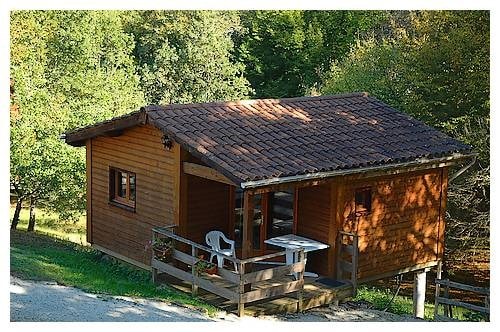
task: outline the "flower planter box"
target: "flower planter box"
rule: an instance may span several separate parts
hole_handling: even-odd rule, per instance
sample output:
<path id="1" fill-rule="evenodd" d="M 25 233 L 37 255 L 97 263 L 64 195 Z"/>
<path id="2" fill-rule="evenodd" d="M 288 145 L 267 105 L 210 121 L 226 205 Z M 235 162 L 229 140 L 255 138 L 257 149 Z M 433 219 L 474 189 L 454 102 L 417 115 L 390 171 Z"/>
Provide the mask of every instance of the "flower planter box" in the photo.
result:
<path id="1" fill-rule="evenodd" d="M 197 272 L 201 274 L 202 273 L 212 275 L 217 274 L 217 265 L 213 263 L 208 262 L 201 260 L 195 264 L 195 268 L 197 271 Z"/>
<path id="2" fill-rule="evenodd" d="M 206 273 L 210 275 L 214 275 L 217 274 L 217 267 L 216 265 L 212 267 L 205 270 L 204 269 L 204 273 Z"/>
<path id="3" fill-rule="evenodd" d="M 152 247 L 153 254 L 154 258 L 160 261 L 165 262 L 170 262 L 172 259 L 173 252 L 174 248 L 170 246 L 166 246 L 164 247 Z"/>

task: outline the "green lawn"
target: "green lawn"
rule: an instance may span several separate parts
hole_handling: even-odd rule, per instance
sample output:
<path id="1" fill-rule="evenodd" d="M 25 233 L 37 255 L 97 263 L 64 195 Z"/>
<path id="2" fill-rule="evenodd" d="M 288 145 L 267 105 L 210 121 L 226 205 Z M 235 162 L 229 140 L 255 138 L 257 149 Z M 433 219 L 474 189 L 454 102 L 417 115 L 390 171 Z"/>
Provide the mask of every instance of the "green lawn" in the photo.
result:
<path id="1" fill-rule="evenodd" d="M 11 273 L 22 278 L 34 280 L 51 280 L 67 286 L 73 286 L 92 293 L 150 298 L 163 300 L 201 309 L 209 315 L 213 315 L 217 312 L 216 308 L 199 300 L 165 285 L 157 287 L 152 283 L 150 273 L 125 263 L 102 260 L 102 256 L 96 251 L 91 248 L 45 235 L 17 230 L 19 231 L 11 231 L 10 247 Z"/>
<path id="2" fill-rule="evenodd" d="M 383 310 L 387 307 L 393 295 L 393 291 L 386 289 L 382 289 L 363 285 L 358 288 L 358 292 L 357 297 L 353 300 L 363 300 L 371 303 L 374 309 Z M 400 315 L 413 315 L 413 298 L 397 295 L 387 309 L 388 312 L 394 313 Z M 474 312 L 460 307 L 453 307 L 453 317 L 456 319 L 468 321 L 482 321 L 485 317 L 479 313 Z M 425 303 L 424 314 L 424 318 L 427 320 L 433 320 L 434 316 L 434 303 Z M 443 308 L 441 305 L 439 309 L 439 314 L 443 315 Z"/>
<path id="3" fill-rule="evenodd" d="M 57 213 L 52 213 L 36 208 L 35 211 L 36 218 L 35 231 L 43 234 L 47 234 L 57 238 L 64 239 L 83 245 L 87 245 L 86 238 L 86 219 L 85 214 L 80 215 L 76 222 L 59 220 Z M 18 229 L 23 230 L 27 230 L 29 215 L 29 209 L 23 208 L 21 211 Z M 15 210 L 11 207 L 10 212 L 10 223 L 11 221 Z"/>

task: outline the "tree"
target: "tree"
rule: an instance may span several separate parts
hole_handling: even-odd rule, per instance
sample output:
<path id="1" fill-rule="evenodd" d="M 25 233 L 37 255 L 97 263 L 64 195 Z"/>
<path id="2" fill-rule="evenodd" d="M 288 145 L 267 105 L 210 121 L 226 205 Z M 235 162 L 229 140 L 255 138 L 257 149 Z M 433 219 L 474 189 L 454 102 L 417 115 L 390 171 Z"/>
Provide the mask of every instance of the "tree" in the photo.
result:
<path id="1" fill-rule="evenodd" d="M 124 16 L 128 31 L 134 36 L 135 42 L 134 54 L 138 71 L 141 78 L 140 82 L 148 103 L 167 103 L 202 102 L 233 99 L 241 99 L 252 93 L 247 80 L 243 76 L 244 65 L 236 60 L 231 56 L 233 45 L 231 37 L 234 32 L 240 29 L 238 17 L 235 12 L 201 11 L 140 11 Z"/>
<path id="2" fill-rule="evenodd" d="M 79 11 L 18 11 L 11 14 L 11 74 L 14 90 L 11 103 L 17 106 L 17 113 L 11 113 L 11 183 L 22 200 L 30 200 L 32 216 L 29 229 L 34 229 L 34 207 L 40 204 L 61 213 L 61 217 L 70 217 L 73 213 L 84 210 L 85 166 L 84 151 L 67 146 L 59 137 L 64 131 L 128 112 L 143 104 L 143 96 L 139 89 L 132 56 L 133 40 L 123 29 L 118 12 Z M 11 228 L 18 226 L 14 217 Z"/>
<path id="3" fill-rule="evenodd" d="M 345 59 L 334 64 L 323 92 L 330 93 L 359 90 L 367 91 L 396 107 L 432 125 L 441 127 L 449 120 L 466 115 L 484 117 L 489 115 L 489 13 L 482 11 L 430 11 L 426 12 L 400 12 L 388 17 L 382 27 L 392 29 L 392 33 L 374 34 L 363 40 L 361 39 Z"/>
<path id="4" fill-rule="evenodd" d="M 346 11 L 244 11 L 240 13 L 242 24 L 245 29 L 235 35 L 236 46 L 235 51 L 235 56 L 246 64 L 245 74 L 251 83 L 256 92 L 256 97 L 289 97 L 305 95 L 321 87 L 324 75 L 328 70 L 332 61 L 342 59 L 348 52 L 357 35 L 365 31 L 381 19 L 382 14 L 378 12 Z"/>

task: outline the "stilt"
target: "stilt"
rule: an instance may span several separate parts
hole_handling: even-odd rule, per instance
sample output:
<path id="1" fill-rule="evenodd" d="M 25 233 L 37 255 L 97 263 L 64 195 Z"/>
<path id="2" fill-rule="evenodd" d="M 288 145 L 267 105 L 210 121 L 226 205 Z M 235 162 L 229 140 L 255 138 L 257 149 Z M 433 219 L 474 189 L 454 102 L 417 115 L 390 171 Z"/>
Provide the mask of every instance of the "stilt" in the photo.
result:
<path id="1" fill-rule="evenodd" d="M 435 301 L 434 314 L 434 318 L 436 318 L 437 317 L 439 313 L 438 312 L 439 307 L 437 299 L 441 295 L 440 288 L 440 284 L 436 283 L 435 283 Z M 442 275 L 442 260 L 439 260 L 437 267 L 436 275 L 436 279 L 441 279 Z"/>
<path id="2" fill-rule="evenodd" d="M 158 270 L 156 268 L 152 268 L 152 281 L 154 285 L 157 285 L 158 283 Z"/>
<path id="3" fill-rule="evenodd" d="M 426 270 L 420 270 L 415 272 L 414 277 L 413 301 L 413 312 L 415 317 L 424 319 L 425 296 L 426 288 Z"/>

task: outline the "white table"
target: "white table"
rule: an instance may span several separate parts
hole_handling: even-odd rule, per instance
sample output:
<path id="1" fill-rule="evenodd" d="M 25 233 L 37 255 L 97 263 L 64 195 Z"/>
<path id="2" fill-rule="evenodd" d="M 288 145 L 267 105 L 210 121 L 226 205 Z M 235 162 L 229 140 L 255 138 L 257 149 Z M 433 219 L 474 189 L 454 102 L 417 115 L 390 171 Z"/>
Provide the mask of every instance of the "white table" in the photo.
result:
<path id="1" fill-rule="evenodd" d="M 298 261 L 297 255 L 295 255 L 293 250 L 295 249 L 304 248 L 304 262 L 306 265 L 307 259 L 307 253 L 313 251 L 329 248 L 329 245 L 323 243 L 315 240 L 292 234 L 288 234 L 286 235 L 280 236 L 268 239 L 264 241 L 264 243 L 281 247 L 285 248 L 286 252 L 286 264 L 289 265 L 294 263 Z M 304 272 L 304 276 L 311 277 L 318 277 L 318 275 L 314 273 L 310 272 Z"/>

